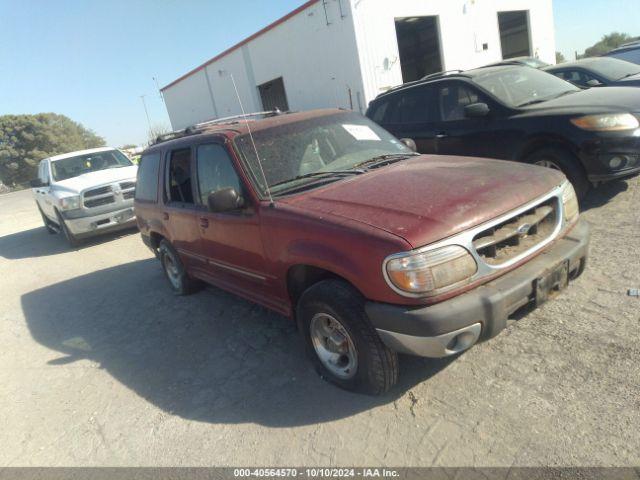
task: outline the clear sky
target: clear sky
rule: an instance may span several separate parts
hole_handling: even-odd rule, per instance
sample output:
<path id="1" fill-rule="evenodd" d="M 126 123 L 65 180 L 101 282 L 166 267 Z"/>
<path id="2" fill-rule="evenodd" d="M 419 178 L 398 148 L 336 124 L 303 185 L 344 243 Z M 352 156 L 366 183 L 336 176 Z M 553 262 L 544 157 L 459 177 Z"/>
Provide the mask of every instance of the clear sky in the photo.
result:
<path id="1" fill-rule="evenodd" d="M 168 116 L 155 87 L 154 76 L 161 87 L 300 5 L 304 0 L 93 0 L 0 0 L 0 114 L 51 112 L 62 113 L 92 129 L 105 138 L 110 145 L 118 146 L 128 143 L 146 142 L 148 126 L 140 96 L 144 94 L 152 123 L 169 125 Z M 640 0 L 554 0 L 557 49 L 570 59 L 574 50 L 581 52 L 605 34 L 616 30 L 640 36 Z"/>

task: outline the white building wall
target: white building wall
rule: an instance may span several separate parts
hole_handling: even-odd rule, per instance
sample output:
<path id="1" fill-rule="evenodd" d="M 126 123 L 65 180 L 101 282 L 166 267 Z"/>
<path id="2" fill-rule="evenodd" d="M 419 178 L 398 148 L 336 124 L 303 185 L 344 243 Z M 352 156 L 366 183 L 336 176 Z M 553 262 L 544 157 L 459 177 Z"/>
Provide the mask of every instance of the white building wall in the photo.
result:
<path id="1" fill-rule="evenodd" d="M 326 17 L 322 1 L 317 2 L 289 19 L 163 91 L 172 127 L 178 129 L 209 119 L 241 113 L 229 74 L 233 75 L 246 113 L 260 111 L 262 107 L 257 86 L 279 77 L 283 78 L 290 110 L 302 110 L 331 107 L 366 109 L 353 24 L 348 0 L 341 0 L 342 12 L 337 0 L 327 0 L 325 5 L 327 10 Z"/>
<path id="2" fill-rule="evenodd" d="M 262 107 L 257 86 L 279 77 L 283 77 L 289 108 L 293 110 L 333 107 L 341 107 L 364 111 L 371 100 L 386 89 L 403 83 L 395 27 L 395 18 L 419 16 L 438 16 L 443 69 L 469 69 L 502 59 L 497 13 L 501 11 L 528 10 L 532 53 L 548 63 L 555 63 L 555 45 L 552 0 L 323 0 L 319 0 L 285 21 L 162 91 L 173 128 L 178 129 L 206 120 L 241 113 L 230 75 L 234 78 L 246 112 L 261 111 Z M 483 42 L 489 46 L 483 51 Z"/>
<path id="3" fill-rule="evenodd" d="M 528 10 L 532 53 L 548 63 L 555 63 L 555 45 L 552 0 L 351 0 L 366 100 L 370 101 L 380 93 L 391 87 L 403 83 L 395 27 L 395 18 L 419 16 L 438 16 L 442 59 L 444 70 L 473 68 L 502 60 L 497 12 L 501 11 Z M 483 43 L 488 44 L 488 49 L 483 51 Z"/>

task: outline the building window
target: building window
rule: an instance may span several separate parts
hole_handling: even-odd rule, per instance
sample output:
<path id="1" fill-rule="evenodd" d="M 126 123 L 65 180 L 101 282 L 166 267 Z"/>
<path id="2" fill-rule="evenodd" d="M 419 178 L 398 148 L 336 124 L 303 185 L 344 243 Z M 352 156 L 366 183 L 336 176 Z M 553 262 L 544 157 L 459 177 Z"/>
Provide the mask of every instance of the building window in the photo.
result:
<path id="1" fill-rule="evenodd" d="M 500 34 L 502 54 L 503 59 L 526 56 L 531 56 L 529 21 L 529 11 L 511 11 L 509 12 L 498 12 L 498 19 Z"/>

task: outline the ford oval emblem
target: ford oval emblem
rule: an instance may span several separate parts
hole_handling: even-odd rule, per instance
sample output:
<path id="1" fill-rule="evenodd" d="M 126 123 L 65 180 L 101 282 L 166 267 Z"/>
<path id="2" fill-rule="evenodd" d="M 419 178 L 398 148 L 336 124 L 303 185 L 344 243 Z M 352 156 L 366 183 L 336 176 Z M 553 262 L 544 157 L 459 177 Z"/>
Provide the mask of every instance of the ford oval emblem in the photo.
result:
<path id="1" fill-rule="evenodd" d="M 528 234 L 532 226 L 531 224 L 527 223 L 521 225 L 517 228 L 517 232 L 519 236 L 524 236 Z"/>

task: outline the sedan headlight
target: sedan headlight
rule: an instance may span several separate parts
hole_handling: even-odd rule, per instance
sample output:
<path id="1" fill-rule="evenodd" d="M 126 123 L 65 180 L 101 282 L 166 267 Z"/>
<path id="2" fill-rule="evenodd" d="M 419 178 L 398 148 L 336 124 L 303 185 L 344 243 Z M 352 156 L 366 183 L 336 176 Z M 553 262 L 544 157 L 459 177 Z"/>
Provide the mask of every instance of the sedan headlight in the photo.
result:
<path id="1" fill-rule="evenodd" d="M 477 265 L 474 259 L 466 249 L 457 245 L 452 245 L 425 252 L 407 253 L 406 255 L 393 258 L 386 263 L 386 272 L 389 282 L 397 289 L 410 294 L 435 294 L 439 290 L 458 283 L 473 276 L 477 270 Z"/>
<path id="2" fill-rule="evenodd" d="M 620 113 L 616 114 L 609 114 L 589 115 L 571 119 L 571 122 L 576 126 L 584 130 L 597 131 L 616 131 L 636 129 L 640 127 L 640 122 L 635 116 L 629 113 Z"/>
<path id="3" fill-rule="evenodd" d="M 574 188 L 570 182 L 566 182 L 563 191 L 562 200 L 563 202 L 564 218 L 567 223 L 569 223 L 576 219 L 579 213 L 579 207 L 577 197 Z"/>
<path id="4" fill-rule="evenodd" d="M 64 197 L 59 199 L 59 205 L 62 210 L 72 210 L 80 208 L 80 196 L 72 196 Z"/>

